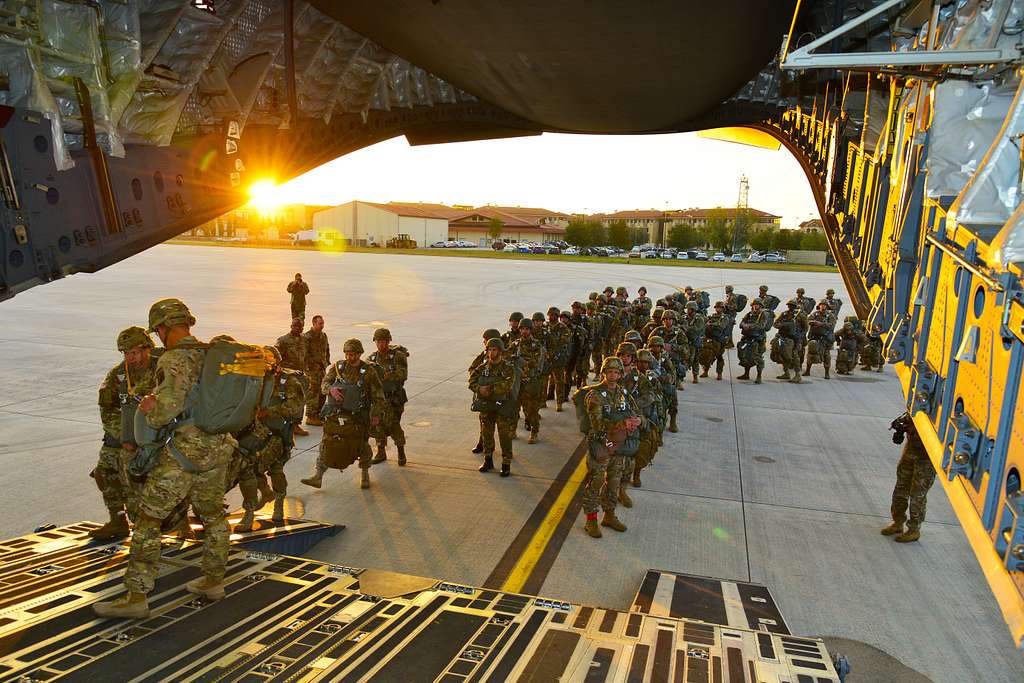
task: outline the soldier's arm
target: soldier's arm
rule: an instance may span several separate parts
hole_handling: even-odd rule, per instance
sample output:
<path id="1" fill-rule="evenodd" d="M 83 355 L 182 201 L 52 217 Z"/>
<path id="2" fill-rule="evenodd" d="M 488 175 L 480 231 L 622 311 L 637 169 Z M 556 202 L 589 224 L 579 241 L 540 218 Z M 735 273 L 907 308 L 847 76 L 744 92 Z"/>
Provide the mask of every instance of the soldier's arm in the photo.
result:
<path id="1" fill-rule="evenodd" d="M 591 423 L 591 433 L 598 438 L 605 438 L 610 430 L 611 431 L 616 427 L 617 423 L 607 419 L 603 410 L 603 404 L 599 398 L 597 390 L 592 390 L 587 396 L 585 402 L 586 409 Z"/>
<path id="2" fill-rule="evenodd" d="M 330 352 L 329 341 L 325 335 L 324 341 L 325 349 L 325 354 L 326 364 L 331 364 L 331 357 Z"/>
<path id="3" fill-rule="evenodd" d="M 294 285 L 294 281 L 290 281 L 287 286 L 287 289 L 286 287 L 288 293 L 293 293 Z"/>
<path id="4" fill-rule="evenodd" d="M 335 364 L 332 364 L 327 370 L 320 386 L 320 393 L 323 395 L 327 395 L 331 387 L 337 379 L 337 368 Z"/>
<path id="5" fill-rule="evenodd" d="M 404 383 L 408 377 L 408 357 L 402 351 L 395 351 L 395 367 L 390 378 L 393 381 Z"/>
<path id="6" fill-rule="evenodd" d="M 371 365 L 369 370 L 366 374 L 367 380 L 367 384 L 370 400 L 370 419 L 374 418 L 383 419 L 386 412 L 386 403 L 383 388 L 381 382 L 381 371 L 379 366 Z"/>
<path id="7" fill-rule="evenodd" d="M 285 388 L 285 399 L 279 404 L 266 408 L 265 412 L 268 417 L 283 417 L 287 415 L 297 413 L 299 409 L 305 402 L 305 397 L 301 382 L 296 378 L 290 377 L 286 379 Z"/>
<path id="8" fill-rule="evenodd" d="M 146 415 L 147 423 L 154 428 L 159 428 L 169 423 L 183 412 L 187 394 L 190 388 L 195 364 L 202 362 L 192 356 L 193 351 L 169 351 L 161 357 L 157 365 L 156 386 L 153 392 L 156 400 L 153 409 Z"/>
<path id="9" fill-rule="evenodd" d="M 119 394 L 119 385 L 116 367 L 108 373 L 99 389 L 98 402 L 102 424 L 105 432 L 118 439 L 121 435 L 121 414 Z"/>
<path id="10" fill-rule="evenodd" d="M 484 365 L 482 363 L 470 368 L 468 386 L 469 390 L 475 393 L 479 390 L 479 381 Z"/>

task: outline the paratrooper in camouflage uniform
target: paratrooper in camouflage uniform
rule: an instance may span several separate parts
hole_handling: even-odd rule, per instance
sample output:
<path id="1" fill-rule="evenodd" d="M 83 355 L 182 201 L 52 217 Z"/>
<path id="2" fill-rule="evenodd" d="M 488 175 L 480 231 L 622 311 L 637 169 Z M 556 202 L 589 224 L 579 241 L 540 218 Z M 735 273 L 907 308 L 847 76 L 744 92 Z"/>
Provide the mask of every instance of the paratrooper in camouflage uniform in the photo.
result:
<path id="1" fill-rule="evenodd" d="M 806 367 L 802 376 L 809 376 L 812 365 L 820 363 L 824 366 L 824 375 L 826 379 L 830 378 L 831 348 L 835 340 L 834 329 L 836 321 L 826 302 L 824 300 L 817 303 L 815 311 L 808 316 L 808 337 L 806 359 Z"/>
<path id="2" fill-rule="evenodd" d="M 515 394 L 515 382 L 518 362 L 513 358 L 504 356 L 505 348 L 499 337 L 485 341 L 485 360 L 471 368 L 469 375 L 469 388 L 474 394 L 474 409 L 478 412 L 480 424 L 480 436 L 484 460 L 478 471 L 485 473 L 493 469 L 493 457 L 495 450 L 495 430 L 497 434 L 502 458 L 501 477 L 510 476 L 510 466 L 513 459 L 512 439 L 518 417 L 518 398 Z"/>
<path id="3" fill-rule="evenodd" d="M 766 344 L 766 337 L 769 326 L 769 315 L 763 308 L 763 303 L 760 298 L 755 298 L 751 303 L 751 310 L 745 314 L 740 324 L 741 339 L 737 347 L 737 357 L 745 372 L 737 377 L 741 380 L 750 380 L 750 368 L 756 367 L 757 373 L 754 383 L 761 384 L 764 365 L 764 356 Z"/>
<path id="4" fill-rule="evenodd" d="M 406 438 L 400 422 L 408 399 L 404 386 L 408 378 L 408 350 L 403 346 L 391 344 L 392 336 L 388 328 L 379 328 L 374 331 L 373 338 L 376 349 L 369 357 L 369 362 L 378 366 L 384 395 L 386 409 L 375 436 L 377 443 L 377 453 L 371 463 L 375 464 L 385 461 L 387 441 L 389 437 L 394 441 L 398 452 L 398 466 L 405 466 L 407 462 L 405 450 Z"/>
<path id="5" fill-rule="evenodd" d="M 305 348 L 305 356 L 304 360 L 307 392 L 306 417 L 306 424 L 317 426 L 323 426 L 320 414 L 325 398 L 319 389 L 327 368 L 331 363 L 329 341 L 324 329 L 324 318 L 319 315 L 313 315 L 311 322 L 311 328 L 302 335 Z"/>

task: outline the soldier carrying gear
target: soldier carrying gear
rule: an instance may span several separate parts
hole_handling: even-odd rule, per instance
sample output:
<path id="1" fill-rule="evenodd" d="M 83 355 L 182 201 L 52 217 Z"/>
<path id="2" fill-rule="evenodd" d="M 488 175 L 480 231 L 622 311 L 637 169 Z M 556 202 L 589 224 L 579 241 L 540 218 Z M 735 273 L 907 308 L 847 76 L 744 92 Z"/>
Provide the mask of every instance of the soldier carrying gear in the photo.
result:
<path id="1" fill-rule="evenodd" d="M 509 319 L 509 330 L 500 336 L 506 348 L 509 348 L 514 341 L 519 337 L 519 328 L 524 320 L 524 316 L 521 312 L 517 311 L 510 314 Z"/>
<path id="2" fill-rule="evenodd" d="M 730 320 L 724 302 L 718 300 L 714 306 L 715 313 L 707 319 L 705 333 L 705 340 L 700 352 L 700 360 L 703 370 L 701 377 L 707 377 L 712 363 L 716 365 L 716 379 L 721 381 L 724 368 L 724 354 L 725 344 L 729 336 Z"/>
<path id="3" fill-rule="evenodd" d="M 765 350 L 766 333 L 769 327 L 767 312 L 763 310 L 763 301 L 759 298 L 755 298 L 751 303 L 751 309 L 743 318 L 740 323 L 741 339 L 737 347 L 737 356 L 745 372 L 737 377 L 743 380 L 750 379 L 750 367 L 756 367 L 757 373 L 755 384 L 761 384 L 764 364 L 763 357 Z"/>
<path id="4" fill-rule="evenodd" d="M 403 467 L 407 461 L 405 451 L 406 438 L 401 426 L 401 420 L 405 405 L 408 400 L 404 385 L 408 377 L 408 365 L 409 351 L 403 346 L 391 344 L 392 336 L 388 328 L 377 328 L 372 336 L 377 349 L 369 356 L 369 361 L 379 366 L 387 411 L 381 420 L 379 433 L 375 435 L 378 447 L 377 453 L 371 464 L 379 463 L 386 460 L 386 444 L 389 436 L 393 439 L 398 451 L 398 464 Z"/>
<path id="5" fill-rule="evenodd" d="M 285 368 L 303 373 L 306 369 L 307 344 L 303 334 L 303 318 L 296 317 L 291 320 L 289 332 L 279 337 L 275 343 L 282 355 L 282 364 Z M 301 427 L 301 420 L 293 425 L 293 433 L 297 436 L 308 436 L 308 431 Z"/>
<path id="6" fill-rule="evenodd" d="M 893 442 L 900 443 L 905 435 L 906 439 L 897 468 L 897 476 L 891 499 L 891 513 L 893 521 L 881 530 L 881 534 L 887 536 L 895 536 L 894 540 L 902 544 L 919 540 L 921 526 L 925 519 L 928 491 L 934 483 L 936 472 L 912 419 L 905 414 L 893 421 L 890 428 L 897 430 L 893 437 Z M 904 522 L 908 525 L 904 531 Z"/>
<path id="7" fill-rule="evenodd" d="M 824 367 L 824 378 L 830 379 L 830 351 L 835 339 L 834 332 L 835 320 L 828 306 L 827 301 L 823 300 L 817 303 L 816 309 L 808 318 L 808 335 L 806 359 L 806 367 L 802 376 L 809 376 L 812 365 L 816 363 L 822 363 Z"/>
<path id="8" fill-rule="evenodd" d="M 320 415 L 324 400 L 324 395 L 320 393 L 319 388 L 327 368 L 331 363 L 331 356 L 328 335 L 324 332 L 325 322 L 322 315 L 314 315 L 311 320 L 311 328 L 302 334 L 302 343 L 305 347 L 305 358 L 304 367 L 306 386 L 310 389 L 306 392 L 307 403 L 305 409 L 307 425 L 322 426 Z"/>
<path id="9" fill-rule="evenodd" d="M 518 363 L 510 358 L 504 358 L 505 344 L 499 339 L 487 339 L 485 346 L 486 361 L 472 369 L 469 378 L 469 389 L 475 394 L 471 409 L 479 414 L 480 436 L 484 460 L 478 471 L 485 473 L 493 469 L 493 456 L 495 448 L 494 434 L 497 429 L 502 458 L 501 477 L 510 476 L 510 465 L 513 458 L 512 441 L 519 410 L 520 370 Z"/>
<path id="10" fill-rule="evenodd" d="M 366 489 L 370 487 L 369 471 L 372 453 L 369 443 L 370 429 L 378 427 L 386 413 L 386 403 L 382 386 L 379 366 L 362 360 L 363 346 L 358 339 L 350 338 L 343 345 L 344 359 L 336 362 L 328 369 L 321 386 L 321 392 L 329 395 L 324 407 L 324 434 L 314 474 L 301 482 L 315 488 L 321 488 L 323 475 L 329 467 L 343 469 L 357 460 L 361 471 L 360 488 Z"/>
<path id="11" fill-rule="evenodd" d="M 496 328 L 488 328 L 482 335 L 485 349 L 479 353 L 471 363 L 468 369 L 468 373 L 472 373 L 476 367 L 486 362 L 487 358 L 486 344 L 489 339 L 501 339 L 501 334 Z M 472 449 L 472 453 L 477 454 L 482 453 L 483 446 L 482 439 L 478 439 L 478 444 Z"/>
<path id="12" fill-rule="evenodd" d="M 787 303 L 787 310 L 775 320 L 774 327 L 779 331 L 772 341 L 772 360 L 783 365 L 783 374 L 776 378 L 800 384 L 801 380 L 800 370 L 801 344 L 805 328 L 806 317 L 796 299 L 790 299 Z M 792 370 L 794 374 L 791 378 L 789 373 Z"/>
<path id="13" fill-rule="evenodd" d="M 835 321 L 838 321 L 839 312 L 842 305 L 842 301 L 834 297 L 835 291 L 830 288 L 826 290 L 826 296 L 823 300 L 827 305 Z"/>
<path id="14" fill-rule="evenodd" d="M 535 337 L 533 324 L 527 325 L 525 320 L 520 329 L 520 338 L 509 348 L 517 353 L 522 363 L 521 374 L 521 384 L 518 396 L 520 406 L 523 412 L 525 425 L 530 434 L 528 444 L 538 443 L 540 420 L 539 410 L 544 397 L 545 379 L 548 362 L 546 348 L 542 340 Z"/>
<path id="15" fill-rule="evenodd" d="M 123 353 L 135 348 L 155 348 L 155 344 L 145 329 L 139 326 L 132 326 L 123 330 L 118 334 L 117 341 L 117 350 Z"/>

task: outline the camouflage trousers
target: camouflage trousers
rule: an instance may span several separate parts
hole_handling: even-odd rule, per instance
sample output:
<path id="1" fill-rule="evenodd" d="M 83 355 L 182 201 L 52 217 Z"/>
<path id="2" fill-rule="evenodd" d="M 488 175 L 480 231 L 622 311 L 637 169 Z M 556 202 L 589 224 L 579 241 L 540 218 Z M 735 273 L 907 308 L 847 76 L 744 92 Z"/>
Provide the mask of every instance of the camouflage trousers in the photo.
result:
<path id="1" fill-rule="evenodd" d="M 578 387 L 588 384 L 591 354 L 589 350 L 583 354 L 576 360 L 574 370 L 574 376 L 570 377 L 570 381 Z"/>
<path id="2" fill-rule="evenodd" d="M 305 375 L 307 383 L 305 415 L 309 417 L 319 418 L 321 409 L 325 401 L 326 397 L 320 390 L 321 385 L 325 372 L 323 368 L 307 369 Z"/>
<path id="3" fill-rule="evenodd" d="M 406 443 L 406 438 L 401 424 L 401 420 L 404 412 L 404 405 L 398 405 L 390 404 L 387 413 L 383 419 L 379 428 L 375 431 L 374 436 L 379 445 L 386 446 L 388 437 L 394 441 L 395 445 L 404 447 Z"/>
<path id="4" fill-rule="evenodd" d="M 98 462 L 90 474 L 102 496 L 106 508 L 113 513 L 119 513 L 127 508 L 129 495 L 127 491 L 126 480 L 122 479 L 122 462 L 125 453 L 124 449 L 107 446 L 101 446 Z"/>
<path id="5" fill-rule="evenodd" d="M 807 343 L 806 363 L 810 365 L 820 364 L 829 369 L 831 362 L 831 344 L 825 341 L 820 341 L 816 339 L 810 339 Z"/>
<path id="6" fill-rule="evenodd" d="M 874 367 L 879 367 L 883 365 L 882 352 L 880 342 L 871 341 L 860 349 L 860 361 L 861 365 L 867 368 Z"/>
<path id="7" fill-rule="evenodd" d="M 236 478 L 238 487 L 243 499 L 243 508 L 247 510 L 258 510 L 259 486 L 260 480 L 264 477 L 259 470 L 258 453 L 249 454 L 236 450 L 232 466 L 237 468 Z M 226 486 L 230 490 L 232 483 L 229 479 Z"/>
<path id="8" fill-rule="evenodd" d="M 750 342 L 751 345 L 750 350 L 741 355 L 738 350 L 743 347 L 748 342 L 741 337 L 741 341 L 737 348 L 737 354 L 740 365 L 746 369 L 754 367 L 763 371 L 764 365 L 765 342 L 762 340 L 755 340 Z"/>
<path id="9" fill-rule="evenodd" d="M 568 401 L 569 388 L 571 381 L 569 368 L 564 367 L 552 368 L 548 376 L 546 397 L 555 399 L 557 403 L 564 403 Z"/>
<path id="10" fill-rule="evenodd" d="M 290 456 L 290 450 L 286 453 L 280 436 L 273 435 L 265 447 L 258 453 L 260 473 L 269 475 L 272 490 L 275 494 L 284 496 L 287 492 L 287 479 L 284 472 L 284 467 Z"/>
<path id="11" fill-rule="evenodd" d="M 894 521 L 902 523 L 906 520 L 909 527 L 917 529 L 925 519 L 927 492 L 934 483 L 936 472 L 923 444 L 912 435 L 908 434 L 896 471 L 897 476 L 891 503 L 891 514 Z"/>
<path id="12" fill-rule="evenodd" d="M 855 351 L 840 348 L 837 353 L 836 359 L 835 368 L 838 373 L 850 373 L 856 366 L 857 359 Z"/>
<path id="13" fill-rule="evenodd" d="M 790 338 L 778 336 L 773 341 L 772 360 L 782 365 L 785 371 L 793 370 L 800 371 L 801 357 L 798 353 L 799 348 L 796 341 Z"/>
<path id="14" fill-rule="evenodd" d="M 540 378 L 524 383 L 520 386 L 519 402 L 527 428 L 534 433 L 539 432 L 539 428 L 541 420 L 539 410 L 543 400 L 543 385 Z"/>
<path id="15" fill-rule="evenodd" d="M 479 414 L 480 430 L 480 438 L 484 456 L 493 456 L 495 449 L 495 430 L 497 431 L 498 441 L 503 463 L 509 463 L 513 460 L 512 437 L 515 431 L 516 421 L 496 413 L 481 413 Z"/>
<path id="16" fill-rule="evenodd" d="M 722 343 L 717 341 L 706 340 L 700 352 L 700 363 L 705 373 L 709 371 L 713 363 L 717 373 L 722 373 L 724 369 L 724 347 Z"/>
<path id="17" fill-rule="evenodd" d="M 600 509 L 613 512 L 617 504 L 621 480 L 628 463 L 629 471 L 632 472 L 632 458 L 612 455 L 603 462 L 599 461 L 594 455 L 594 446 L 590 443 L 587 456 L 587 473 L 584 478 L 582 504 L 584 511 L 587 515 L 597 513 Z"/>
<path id="18" fill-rule="evenodd" d="M 290 307 L 292 319 L 298 318 L 304 321 L 305 319 L 305 315 L 306 301 L 297 302 L 299 301 L 292 301 Z"/>
<path id="19" fill-rule="evenodd" d="M 166 448 L 161 452 L 157 465 L 148 475 L 140 496 L 139 513 L 130 543 L 129 558 L 124 581 L 128 591 L 147 594 L 152 591 L 158 570 L 161 550 L 161 522 L 184 500 L 190 500 L 192 509 L 202 522 L 205 530 L 205 538 L 202 548 L 201 566 L 203 573 L 209 580 L 218 582 L 223 579 L 227 562 L 229 533 L 224 510 L 225 477 L 233 442 L 226 440 L 212 449 L 207 443 L 204 453 L 198 453 L 186 443 L 179 443 L 177 448 L 199 468 L 205 470 L 197 474 L 186 472 Z"/>
<path id="20" fill-rule="evenodd" d="M 596 340 L 592 342 L 591 352 L 591 356 L 593 364 L 593 370 L 595 374 L 599 374 L 604 357 L 604 345 L 603 340 Z"/>

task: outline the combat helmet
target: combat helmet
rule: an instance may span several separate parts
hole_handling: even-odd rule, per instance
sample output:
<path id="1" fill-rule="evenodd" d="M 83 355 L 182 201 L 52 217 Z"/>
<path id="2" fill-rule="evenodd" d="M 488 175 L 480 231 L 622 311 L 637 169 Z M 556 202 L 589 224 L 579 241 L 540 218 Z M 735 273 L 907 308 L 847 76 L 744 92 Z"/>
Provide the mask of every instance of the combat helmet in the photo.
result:
<path id="1" fill-rule="evenodd" d="M 670 309 L 665 311 L 663 315 L 663 319 L 667 319 L 676 320 L 677 318 L 677 313 L 674 309 Z"/>
<path id="2" fill-rule="evenodd" d="M 356 352 L 361 354 L 365 351 L 360 340 L 356 338 L 350 338 L 345 341 L 343 345 L 343 352 Z"/>
<path id="3" fill-rule="evenodd" d="M 756 297 L 750 301 L 751 305 L 758 304 L 756 305 L 764 307 L 764 302 L 760 297 Z"/>
<path id="4" fill-rule="evenodd" d="M 148 332 L 154 332 L 159 325 L 171 327 L 179 325 L 192 326 L 196 324 L 196 319 L 189 309 L 181 300 L 174 298 L 166 298 L 156 302 L 150 307 L 148 318 Z"/>
<path id="5" fill-rule="evenodd" d="M 547 310 L 547 314 L 550 315 L 554 314 L 555 316 L 559 316 L 561 312 L 559 308 L 555 306 L 552 306 Z"/>
<path id="6" fill-rule="evenodd" d="M 616 355 L 620 355 L 624 354 L 631 355 L 635 356 L 636 352 L 636 346 L 633 342 L 627 341 L 622 341 L 618 346 L 616 350 Z"/>
<path id="7" fill-rule="evenodd" d="M 716 301 L 713 307 L 717 309 L 718 308 L 722 308 L 724 310 L 725 306 L 724 302 L 720 301 Z"/>
<path id="8" fill-rule="evenodd" d="M 604 359 L 601 366 L 601 373 L 603 374 L 610 370 L 617 370 L 620 372 L 624 372 L 624 366 L 621 360 L 617 357 L 613 356 L 609 356 Z"/>
<path id="9" fill-rule="evenodd" d="M 685 306 L 686 310 L 691 310 L 696 311 L 698 310 L 698 306 L 696 302 L 694 301 L 688 301 Z"/>
<path id="10" fill-rule="evenodd" d="M 500 338 L 501 334 L 497 329 L 493 328 L 489 328 L 483 332 L 483 338 L 485 341 L 491 339 Z"/>
<path id="11" fill-rule="evenodd" d="M 657 320 L 661 319 L 664 315 L 666 311 L 664 307 L 660 306 L 654 308 L 651 315 L 652 319 Z"/>
<path id="12" fill-rule="evenodd" d="M 726 293 L 730 293 L 734 291 L 734 289 L 733 285 L 726 285 L 725 287 L 725 291 Z"/>
<path id="13" fill-rule="evenodd" d="M 835 293 L 834 289 L 832 289 L 830 288 L 826 290 L 826 296 L 833 296 Z"/>
<path id="14" fill-rule="evenodd" d="M 531 318 L 533 322 L 539 322 L 543 323 L 546 319 L 545 315 L 538 311 L 533 314 Z"/>
<path id="15" fill-rule="evenodd" d="M 805 289 L 801 287 L 796 289 L 796 294 L 799 296 L 803 296 L 805 292 Z"/>
<path id="16" fill-rule="evenodd" d="M 624 341 L 631 342 L 635 344 L 643 344 L 643 338 L 639 331 L 633 330 L 628 330 L 624 336 Z"/>
<path id="17" fill-rule="evenodd" d="M 615 291 L 616 296 L 617 295 L 624 295 L 628 296 L 628 290 L 623 286 L 619 286 Z"/>
<path id="18" fill-rule="evenodd" d="M 139 326 L 132 326 L 123 330 L 118 334 L 116 342 L 118 351 L 123 353 L 137 347 L 155 348 L 155 346 L 151 338 L 145 329 Z"/>
<path id="19" fill-rule="evenodd" d="M 599 296 L 598 292 L 594 291 L 593 291 L 589 293 L 588 298 L 591 301 L 595 301 L 598 297 Z"/>
<path id="20" fill-rule="evenodd" d="M 497 348 L 503 352 L 505 351 L 505 347 L 503 341 L 498 337 L 487 339 L 485 347 L 487 349 L 493 348 Z"/>
<path id="21" fill-rule="evenodd" d="M 796 299 L 791 299 L 787 301 L 787 307 L 797 308 L 799 305 Z"/>
<path id="22" fill-rule="evenodd" d="M 517 321 L 521 321 L 524 319 L 524 315 L 521 312 L 517 311 L 510 314 L 509 318 L 509 322 Z"/>
<path id="23" fill-rule="evenodd" d="M 654 363 L 656 360 L 652 352 L 647 348 L 642 348 L 637 352 L 636 357 L 636 361 L 651 363 Z"/>
<path id="24" fill-rule="evenodd" d="M 375 342 L 379 340 L 385 340 L 390 342 L 392 340 L 392 336 L 388 328 L 382 328 L 378 328 L 374 331 L 372 339 Z"/>
<path id="25" fill-rule="evenodd" d="M 648 348 L 652 348 L 658 346 L 663 347 L 665 343 L 663 338 L 657 335 L 652 335 L 648 340 Z"/>

